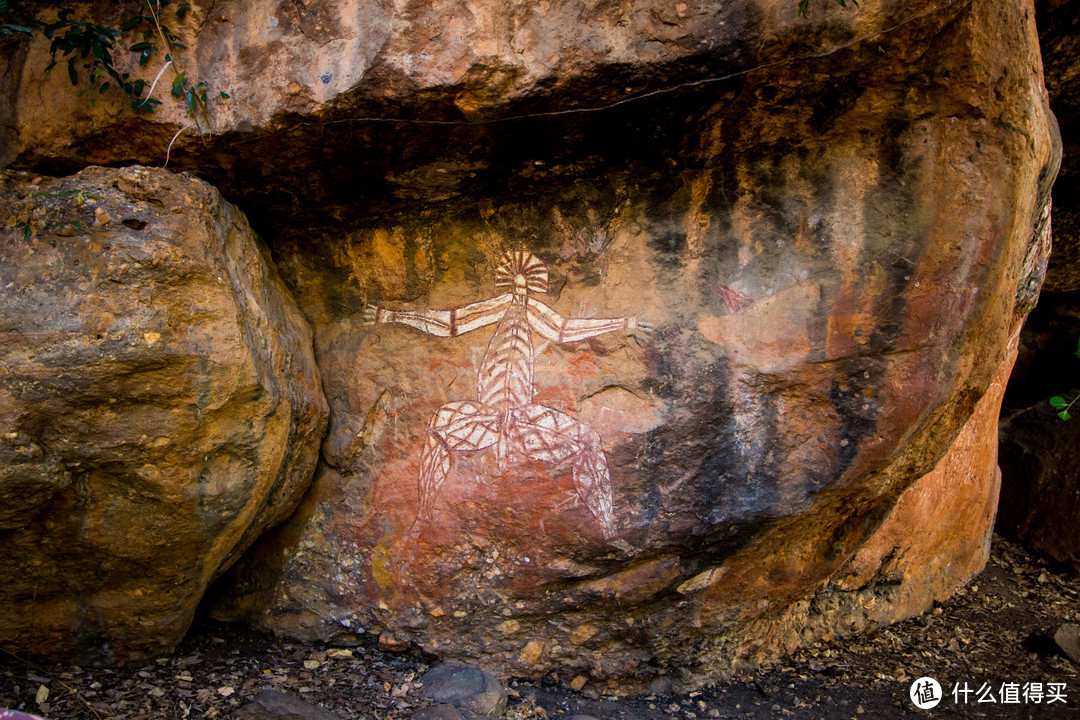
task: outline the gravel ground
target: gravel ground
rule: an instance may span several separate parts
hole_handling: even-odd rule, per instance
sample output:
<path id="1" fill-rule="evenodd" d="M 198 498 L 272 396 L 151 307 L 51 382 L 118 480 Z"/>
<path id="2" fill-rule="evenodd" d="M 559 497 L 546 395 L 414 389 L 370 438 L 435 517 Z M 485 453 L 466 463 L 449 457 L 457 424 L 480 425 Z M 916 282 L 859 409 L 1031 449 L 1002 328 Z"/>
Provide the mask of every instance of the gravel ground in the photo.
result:
<path id="1" fill-rule="evenodd" d="M 601 720 L 637 720 L 657 718 L 812 718 L 865 720 L 907 716 L 1080 719 L 1080 669 L 1057 646 L 1052 638 L 1059 625 L 1080 622 L 1080 578 L 1031 555 L 1016 545 L 996 536 L 990 564 L 969 586 L 931 612 L 870 634 L 806 647 L 774 667 L 687 695 L 652 695 L 623 698 L 603 697 L 587 685 L 578 693 L 551 677 L 539 682 L 511 681 L 507 720 L 586 715 Z M 264 687 L 292 693 L 349 719 L 406 720 L 424 704 L 418 680 L 428 666 L 423 658 L 389 654 L 367 647 L 338 648 L 282 642 L 270 637 L 222 625 L 197 625 L 174 655 L 142 666 L 107 670 L 62 666 L 42 668 L 8 656 L 0 660 L 0 706 L 58 719 L 171 720 L 175 718 L 226 718 Z M 908 696 L 913 681 L 926 675 L 941 683 L 939 706 L 919 711 Z"/>

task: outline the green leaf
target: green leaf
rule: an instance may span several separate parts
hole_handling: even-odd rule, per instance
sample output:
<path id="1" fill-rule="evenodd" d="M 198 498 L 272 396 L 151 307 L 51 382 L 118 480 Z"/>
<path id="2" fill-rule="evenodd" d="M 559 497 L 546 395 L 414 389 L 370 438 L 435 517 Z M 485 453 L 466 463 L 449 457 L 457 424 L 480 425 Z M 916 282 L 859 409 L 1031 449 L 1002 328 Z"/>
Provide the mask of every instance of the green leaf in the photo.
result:
<path id="1" fill-rule="evenodd" d="M 1076 355 L 1079 359 L 1080 357 L 1080 339 L 1078 339 L 1078 346 L 1076 351 Z"/>
<path id="2" fill-rule="evenodd" d="M 227 92 L 221 91 L 219 91 L 220 97 L 226 99 L 230 98 L 230 96 Z"/>
<path id="3" fill-rule="evenodd" d="M 78 76 L 74 66 L 74 59 L 68 60 L 68 75 L 72 85 L 78 85 Z"/>
<path id="4" fill-rule="evenodd" d="M 152 49 L 146 48 L 140 55 L 139 62 L 140 66 L 146 65 L 150 59 L 152 54 Z"/>
<path id="5" fill-rule="evenodd" d="M 190 2 L 184 2 L 176 9 L 175 15 L 177 19 L 182 19 L 186 14 L 190 8 L 191 4 Z"/>
<path id="6" fill-rule="evenodd" d="M 1068 405 L 1067 401 L 1063 397 L 1059 396 L 1054 396 L 1049 399 L 1049 403 L 1053 408 L 1057 409 L 1061 409 L 1067 407 Z"/>
<path id="7" fill-rule="evenodd" d="M 133 52 L 137 52 L 149 49 L 153 47 L 153 43 L 147 41 L 143 41 L 134 44 L 129 47 L 129 50 Z"/>
<path id="8" fill-rule="evenodd" d="M 122 31 L 125 32 L 129 31 L 133 29 L 143 22 L 143 18 L 140 16 L 130 18 L 123 23 L 122 27 Z"/>
<path id="9" fill-rule="evenodd" d="M 1063 410 L 1058 413 L 1059 418 L 1064 421 L 1068 421 L 1071 417 L 1071 416 L 1067 410 Z"/>
<path id="10" fill-rule="evenodd" d="M 173 44 L 173 48 L 182 50 L 187 49 L 187 46 L 180 42 L 174 40 Z"/>
<path id="11" fill-rule="evenodd" d="M 132 100 L 132 108 L 136 111 L 143 111 L 149 113 L 153 113 L 155 109 L 155 106 L 160 104 L 160 101 L 152 98 L 147 98 L 143 99 L 137 97 Z"/>
<path id="12" fill-rule="evenodd" d="M 100 86 L 99 91 L 100 94 L 103 94 L 108 91 L 109 87 L 110 87 L 110 83 L 106 82 Z"/>

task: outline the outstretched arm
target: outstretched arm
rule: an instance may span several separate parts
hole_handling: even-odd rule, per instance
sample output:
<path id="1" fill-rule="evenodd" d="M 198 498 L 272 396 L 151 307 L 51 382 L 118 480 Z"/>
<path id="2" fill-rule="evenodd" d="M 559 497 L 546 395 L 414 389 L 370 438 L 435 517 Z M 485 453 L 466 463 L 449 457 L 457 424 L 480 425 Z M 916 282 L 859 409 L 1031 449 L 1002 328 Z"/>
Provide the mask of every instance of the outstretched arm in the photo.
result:
<path id="1" fill-rule="evenodd" d="M 443 337 L 453 337 L 497 322 L 511 303 L 512 295 L 508 293 L 487 300 L 474 303 L 456 309 L 444 310 L 431 309 L 423 310 L 390 310 L 370 305 L 366 306 L 363 313 L 364 321 L 371 324 L 391 323 L 407 325 L 428 334 Z"/>
<path id="2" fill-rule="evenodd" d="M 617 330 L 641 330 L 647 332 L 651 330 L 651 326 L 633 317 L 603 318 L 565 318 L 540 301 L 528 298 L 527 303 L 530 325 L 541 335 L 549 340 L 559 343 L 571 342 L 586 339 Z"/>

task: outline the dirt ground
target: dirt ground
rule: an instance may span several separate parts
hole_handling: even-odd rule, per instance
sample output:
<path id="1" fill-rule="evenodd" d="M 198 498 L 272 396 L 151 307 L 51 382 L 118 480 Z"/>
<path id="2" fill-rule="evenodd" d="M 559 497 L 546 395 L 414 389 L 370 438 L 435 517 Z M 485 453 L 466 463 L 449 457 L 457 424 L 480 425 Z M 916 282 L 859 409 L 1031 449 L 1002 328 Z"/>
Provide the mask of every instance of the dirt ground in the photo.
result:
<path id="1" fill-rule="evenodd" d="M 540 682 L 511 681 L 507 720 L 586 715 L 601 720 L 724 718 L 869 719 L 915 716 L 962 718 L 1080 718 L 1080 668 L 1061 653 L 1051 637 L 1061 623 L 1080 623 L 1080 578 L 1033 556 L 1015 544 L 995 536 L 991 560 L 983 572 L 953 598 L 924 615 L 867 635 L 805 647 L 776 666 L 692 694 L 605 698 L 587 685 L 577 693 L 550 677 Z M 42 668 L 10 656 L 0 659 L 0 706 L 57 719 L 172 720 L 182 718 L 227 718 L 261 689 L 271 688 L 300 695 L 308 701 L 336 711 L 342 719 L 407 720 L 424 703 L 418 683 L 427 666 L 423 658 L 388 654 L 369 647 L 338 648 L 282 642 L 268 636 L 206 622 L 197 626 L 174 655 L 143 666 L 106 670 L 65 666 Z M 908 696 L 914 680 L 927 676 L 939 682 L 941 701 L 934 709 L 918 710 Z"/>

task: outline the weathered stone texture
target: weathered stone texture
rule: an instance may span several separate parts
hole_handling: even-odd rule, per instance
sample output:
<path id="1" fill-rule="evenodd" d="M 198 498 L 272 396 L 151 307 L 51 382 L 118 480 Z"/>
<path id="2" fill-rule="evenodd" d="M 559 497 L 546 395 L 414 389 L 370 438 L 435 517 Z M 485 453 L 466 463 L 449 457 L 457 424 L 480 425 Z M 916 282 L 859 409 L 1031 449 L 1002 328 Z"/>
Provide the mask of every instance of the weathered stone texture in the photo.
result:
<path id="1" fill-rule="evenodd" d="M 886 96 L 865 91 L 915 57 L 895 40 L 903 35 L 914 48 L 970 5 L 936 0 L 873 3 L 846 11 L 824 0 L 814 0 L 809 18 L 798 18 L 796 0 L 744 0 L 740 2 L 505 2 L 493 0 L 393 4 L 377 0 L 257 0 L 194 1 L 185 21 L 176 25 L 190 49 L 177 53 L 177 64 L 193 79 L 210 84 L 211 116 L 201 136 L 181 104 L 167 99 L 168 70 L 155 96 L 165 101 L 154 114 L 131 115 L 126 99 L 114 93 L 76 96 L 61 66 L 44 75 L 49 43 L 41 40 L 2 54 L 17 91 L 0 163 L 58 174 L 92 163 L 161 165 L 176 130 L 187 127 L 172 146 L 170 168 L 197 171 L 242 208 L 265 237 L 370 220 L 372 214 L 490 200 L 509 191 L 523 193 L 628 164 L 669 169 L 673 161 L 690 170 L 700 161 L 682 141 L 700 137 L 700 123 L 740 95 L 734 110 L 749 102 L 763 106 L 769 127 L 746 128 L 745 139 L 771 145 L 830 130 L 842 116 L 849 131 L 884 108 L 866 101 L 915 107 L 954 81 L 931 61 Z M 123 19 L 124 8 L 106 0 L 85 6 L 97 17 Z M 727 112 L 722 137 L 712 136 L 714 151 L 731 142 L 739 114 Z M 151 82 L 160 69 L 160 59 L 131 71 Z M 966 107 L 936 107 L 943 118 Z M 987 85 L 975 108 L 994 96 Z M 860 73 L 876 63 L 876 77 Z"/>
<path id="2" fill-rule="evenodd" d="M 823 0 L 801 21 L 793 0 L 704 3 L 359 3 L 219 3 L 193 7 L 192 73 L 234 96 L 214 108 L 215 137 L 180 136 L 171 161 L 217 183 L 269 239 L 284 281 L 309 322 L 331 416 L 315 484 L 290 520 L 271 532 L 215 585 L 213 611 L 302 639 L 371 632 L 390 650 L 412 647 L 514 676 L 560 672 L 626 692 L 664 672 L 690 684 L 775 656 L 800 640 L 899 618 L 946 594 L 983 562 L 995 487 L 992 417 L 1011 341 L 1046 267 L 1042 220 L 1060 150 L 1046 102 L 1030 2 L 881 1 L 845 9 Z M 20 91 L 4 156 L 20 167 L 63 169 L 94 162 L 156 161 L 182 119 L 175 107 L 152 117 L 94 114 L 61 98 L 64 78 L 38 78 L 42 47 L 30 46 L 19 69 Z M 549 310 L 517 310 L 497 332 L 470 326 L 470 313 L 386 321 L 495 298 L 493 275 L 505 251 L 532 251 L 551 274 L 531 291 Z M 525 334 L 536 356 L 514 365 L 516 406 L 477 402 L 502 377 L 485 358 L 527 355 Z M 578 320 L 614 318 L 607 334 L 571 341 L 551 313 Z M 425 445 L 450 451 L 445 481 L 421 464 Z"/>
<path id="3" fill-rule="evenodd" d="M 997 484 L 993 418 L 1026 290 L 1042 281 L 1037 232 L 1059 152 L 1041 84 L 1031 7 L 975 4 L 916 9 L 897 27 L 863 27 L 871 38 L 833 37 L 835 53 L 796 60 L 799 44 L 776 50 L 777 62 L 729 80 L 617 109 L 606 117 L 616 136 L 636 123 L 677 144 L 639 149 L 623 168 L 581 159 L 582 178 L 521 192 L 520 174 L 476 202 L 418 204 L 415 212 L 380 216 L 348 232 L 282 239 L 274 246 L 285 278 L 312 323 L 333 415 L 315 488 L 296 517 L 240 564 L 223 587 L 216 612 L 302 638 L 367 629 L 389 647 L 410 645 L 514 675 L 573 670 L 599 680 L 621 676 L 620 689 L 677 666 L 688 683 L 775 656 L 800 640 L 833 632 L 847 621 L 868 626 L 916 613 L 976 572 L 984 561 Z M 536 361 L 536 402 L 567 414 L 598 433 L 610 468 L 616 531 L 610 538 L 576 489 L 571 464 L 518 461 L 499 467 L 495 450 L 453 454 L 453 471 L 435 495 L 435 519 L 418 522 L 420 459 L 429 421 L 445 402 L 472 400 L 490 331 L 443 339 L 401 325 L 365 323 L 367 304 L 398 310 L 457 307 L 494 296 L 491 275 L 502 252 L 519 246 L 535 251 L 551 269 L 551 290 L 540 298 L 566 317 L 636 317 L 656 327 L 654 333 L 616 332 L 581 343 L 546 343 Z M 544 136 L 595 128 L 573 117 L 544 119 Z M 854 598 L 842 613 L 827 608 L 829 586 Z M 532 162 L 547 167 L 544 139 Z"/>
<path id="4" fill-rule="evenodd" d="M 309 484 L 326 420 L 326 406 L 312 352 L 310 329 L 241 214 L 205 182 L 160 170 L 91 168 L 62 180 L 10 172 L 0 173 L 0 233 L 0 458 L 0 639 L 8 650 L 54 658 L 122 659 L 167 653 L 182 637 L 207 584 L 267 528 L 288 516 Z"/>

